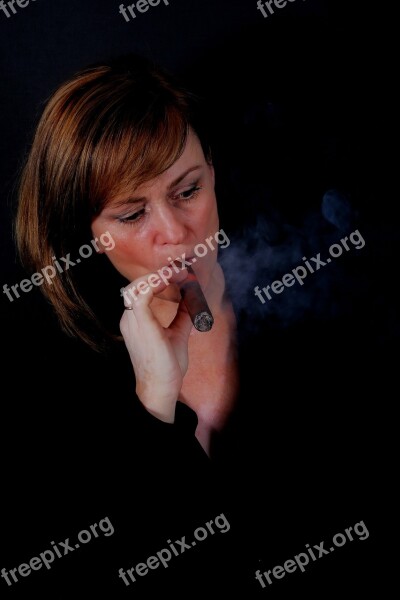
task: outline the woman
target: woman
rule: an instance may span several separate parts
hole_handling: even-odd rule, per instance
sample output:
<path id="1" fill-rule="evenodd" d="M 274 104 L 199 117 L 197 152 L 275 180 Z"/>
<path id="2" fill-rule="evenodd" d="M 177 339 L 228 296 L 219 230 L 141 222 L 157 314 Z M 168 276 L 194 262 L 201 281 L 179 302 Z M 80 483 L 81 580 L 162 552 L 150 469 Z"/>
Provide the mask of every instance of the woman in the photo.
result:
<path id="1" fill-rule="evenodd" d="M 37 271 L 54 262 L 52 257 L 70 255 L 83 242 L 108 232 L 116 246 L 106 254 L 117 271 L 134 287 L 177 257 L 194 257 L 194 247 L 219 231 L 211 152 L 195 98 L 159 69 L 139 57 L 126 61 L 92 68 L 80 73 L 60 88 L 50 101 L 42 117 L 25 171 L 21 188 L 17 232 L 22 257 Z M 224 275 L 217 261 L 217 251 L 210 251 L 196 263 L 196 272 L 214 317 L 214 326 L 208 334 L 193 329 L 178 287 L 188 273 L 184 269 L 156 287 L 148 286 L 149 293 L 139 295 L 122 317 L 120 326 L 135 372 L 137 396 L 148 411 L 163 421 L 173 423 L 177 399 L 196 411 L 199 421 L 196 434 L 205 450 L 210 453 L 211 432 L 223 428 L 237 395 L 237 367 L 235 361 L 235 317 L 225 289 Z M 77 280 L 81 273 L 72 268 L 55 280 L 45 281 L 42 288 L 52 303 L 65 329 L 95 347 L 100 336 L 91 335 L 94 325 L 106 335 Z"/>
<path id="2" fill-rule="evenodd" d="M 114 595 L 124 584 L 118 578 L 118 568 L 139 561 L 146 543 L 151 554 L 168 536 L 189 534 L 193 527 L 224 511 L 206 454 L 211 454 L 213 434 L 223 431 L 238 395 L 238 376 L 235 315 L 225 288 L 224 274 L 218 262 L 218 250 L 230 242 L 220 229 L 214 185 L 215 178 L 207 132 L 198 100 L 161 69 L 142 58 L 133 56 L 84 70 L 62 85 L 49 100 L 40 121 L 22 177 L 16 230 L 21 257 L 32 271 L 49 275 L 41 279 L 41 289 L 49 299 L 65 331 L 82 340 L 93 349 L 105 353 L 104 388 L 109 377 L 112 400 L 107 417 L 113 441 L 108 430 L 104 438 L 90 437 L 96 464 L 95 484 L 86 492 L 88 507 L 104 507 L 116 531 L 107 548 L 120 560 L 111 571 L 108 553 L 103 559 L 105 576 Z M 191 263 L 214 320 L 211 331 L 201 332 L 194 328 L 181 292 Z M 80 469 L 87 451 L 84 447 L 65 469 L 80 481 L 85 478 Z M 99 483 L 104 464 L 113 466 L 107 469 L 107 485 Z M 207 550 L 208 570 L 214 569 L 213 551 Z M 154 285 L 156 273 L 168 273 Z M 117 396 L 120 411 L 113 421 Z M 221 553 L 222 540 L 213 547 Z M 131 362 L 130 373 L 125 362 L 129 356 Z M 96 248 L 91 257 L 85 248 Z M 151 579 L 143 591 L 150 591 Z M 187 564 L 184 573 L 190 578 Z"/>
<path id="3" fill-rule="evenodd" d="M 313 421 L 320 406 L 319 394 L 310 390 L 306 403 L 299 398 L 311 360 L 315 373 L 331 361 L 325 353 L 307 354 L 302 346 L 292 344 L 289 336 L 269 329 L 265 321 L 243 338 L 214 243 L 220 227 L 214 186 L 215 178 L 206 126 L 196 98 L 162 70 L 141 58 L 132 57 L 84 70 L 62 85 L 49 101 L 41 119 L 23 175 L 17 223 L 18 246 L 26 264 L 38 272 L 52 264 L 57 276 L 42 281 L 42 288 L 52 304 L 64 329 L 98 351 L 120 343 L 119 325 L 135 376 L 136 402 L 129 384 L 120 396 L 127 402 L 124 417 L 110 427 L 116 431 L 113 444 L 97 444 L 94 454 L 111 466 L 112 479 L 106 489 L 100 483 L 92 502 L 106 506 L 116 531 L 112 552 L 115 569 L 110 572 L 110 559 L 102 559 L 111 590 L 123 584 L 115 575 L 120 567 L 141 560 L 140 551 L 146 542 L 149 554 L 158 548 L 161 539 L 190 532 L 191 525 L 225 510 L 232 522 L 232 532 L 224 547 L 213 540 L 205 553 L 194 556 L 194 578 L 198 576 L 201 555 L 206 591 L 217 576 L 224 592 L 242 585 L 247 598 L 259 592 L 254 576 L 259 560 L 268 553 L 271 565 L 284 558 L 301 549 L 313 534 L 321 536 L 320 528 L 312 530 L 310 497 L 317 493 L 325 498 L 337 452 L 322 443 L 328 426 L 316 428 Z M 211 331 L 199 332 L 193 326 L 181 292 L 189 276 L 187 265 L 191 262 L 215 321 Z M 70 268 L 58 269 L 59 257 L 77 257 L 93 237 L 99 253 Z M 124 360 L 117 349 L 116 365 L 118 386 L 125 375 Z M 207 454 L 216 460 L 218 479 L 214 480 Z M 209 240 L 208 251 L 200 257 L 194 249 Z M 169 267 L 171 275 L 164 279 L 153 277 Z M 227 488 L 222 500 L 216 485 L 222 482 Z M 314 334 L 314 347 L 318 348 L 318 335 L 306 331 L 308 341 Z M 179 570 L 180 586 L 188 595 Z M 290 530 L 291 551 L 285 537 Z M 179 257 L 185 261 L 175 269 Z M 318 455 L 312 449 L 323 446 Z"/>

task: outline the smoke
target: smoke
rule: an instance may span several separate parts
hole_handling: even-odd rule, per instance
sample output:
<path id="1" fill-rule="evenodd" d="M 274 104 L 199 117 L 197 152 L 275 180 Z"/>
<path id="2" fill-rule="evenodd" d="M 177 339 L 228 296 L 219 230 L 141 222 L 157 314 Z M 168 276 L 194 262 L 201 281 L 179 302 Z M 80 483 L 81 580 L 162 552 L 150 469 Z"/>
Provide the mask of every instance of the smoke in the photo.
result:
<path id="1" fill-rule="evenodd" d="M 328 256 L 329 247 L 351 233 L 356 227 L 357 216 L 348 197 L 335 190 L 328 190 L 323 196 L 319 210 L 310 210 L 297 225 L 289 224 L 275 211 L 268 209 L 266 214 L 260 215 L 231 237 L 231 245 L 220 253 L 220 263 L 224 271 L 228 288 L 237 313 L 245 317 L 245 323 L 251 328 L 256 327 L 260 319 L 267 319 L 271 326 L 279 328 L 287 327 L 308 319 L 330 319 L 351 312 L 353 299 L 365 290 L 365 272 L 353 267 L 356 260 L 356 267 L 360 265 L 359 255 L 361 251 L 349 244 L 350 249 L 337 258 L 332 258 L 330 263 L 306 277 L 302 286 L 297 282 L 291 287 L 286 288 L 278 295 L 271 293 L 270 301 L 263 293 L 264 305 L 253 291 L 257 285 L 261 289 L 278 280 L 298 266 L 304 265 L 303 257 L 310 259 L 320 253 L 322 261 Z"/>

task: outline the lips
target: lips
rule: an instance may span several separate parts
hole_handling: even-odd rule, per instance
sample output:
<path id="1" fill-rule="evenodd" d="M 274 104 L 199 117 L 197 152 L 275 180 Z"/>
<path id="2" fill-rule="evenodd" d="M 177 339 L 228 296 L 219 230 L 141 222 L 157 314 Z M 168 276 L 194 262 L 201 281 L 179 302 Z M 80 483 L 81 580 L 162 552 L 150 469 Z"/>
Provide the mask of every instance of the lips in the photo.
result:
<path id="1" fill-rule="evenodd" d="M 177 265 L 178 268 L 182 269 L 186 269 L 193 264 L 193 259 L 195 264 L 196 258 L 192 256 L 193 257 L 187 257 L 184 253 L 184 258 L 180 257 L 176 257 L 173 261 L 169 263 L 169 265 L 173 264 Z"/>

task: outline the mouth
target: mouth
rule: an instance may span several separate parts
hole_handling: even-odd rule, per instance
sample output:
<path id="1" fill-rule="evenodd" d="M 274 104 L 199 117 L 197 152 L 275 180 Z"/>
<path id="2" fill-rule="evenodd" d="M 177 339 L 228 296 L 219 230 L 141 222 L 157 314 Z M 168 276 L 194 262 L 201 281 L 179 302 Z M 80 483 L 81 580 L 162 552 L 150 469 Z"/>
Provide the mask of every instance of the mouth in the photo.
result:
<path id="1" fill-rule="evenodd" d="M 186 256 L 187 255 L 183 255 L 180 257 L 176 257 L 176 258 L 168 263 L 168 266 L 172 267 L 175 272 L 175 267 L 181 270 L 187 269 L 197 262 L 197 258 L 194 256 L 186 257 Z M 185 259 L 181 257 L 185 256 Z"/>

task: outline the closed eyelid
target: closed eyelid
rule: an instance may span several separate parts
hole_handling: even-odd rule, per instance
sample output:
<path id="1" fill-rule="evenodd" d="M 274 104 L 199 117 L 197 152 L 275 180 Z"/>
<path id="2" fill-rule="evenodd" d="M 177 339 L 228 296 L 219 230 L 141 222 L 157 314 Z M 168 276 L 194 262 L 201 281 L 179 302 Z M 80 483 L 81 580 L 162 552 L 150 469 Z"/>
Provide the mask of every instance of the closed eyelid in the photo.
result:
<path id="1" fill-rule="evenodd" d="M 175 196 L 173 195 L 178 195 L 185 192 L 197 187 L 200 183 L 200 178 L 196 179 L 198 180 L 193 181 L 193 180 L 181 185 L 175 189 L 171 190 L 170 195 Z"/>
<path id="2" fill-rule="evenodd" d="M 134 212 L 139 212 L 144 209 L 148 206 L 152 204 L 151 200 L 144 197 L 142 198 L 129 198 L 119 203 L 115 206 L 113 206 L 113 210 L 120 208 L 126 208 L 126 212 L 134 210 Z M 181 194 L 189 191 L 199 186 L 200 178 L 195 181 L 191 181 L 181 185 L 175 189 L 169 190 L 167 192 L 170 198 L 174 199 L 173 198 Z"/>
<path id="3" fill-rule="evenodd" d="M 120 208 L 133 206 L 140 205 L 144 206 L 147 202 L 147 199 L 144 197 L 139 198 L 127 197 L 129 198 L 124 198 L 124 199 L 117 202 L 114 202 L 110 203 L 109 208 L 112 210 L 116 210 Z"/>
<path id="4" fill-rule="evenodd" d="M 201 169 L 201 165 L 196 165 L 188 170 L 175 180 L 168 185 L 168 191 L 171 191 L 175 189 L 180 185 L 184 186 L 190 184 L 185 184 L 184 181 L 190 174 L 193 178 L 193 172 L 198 170 Z"/>
<path id="5" fill-rule="evenodd" d="M 183 183 L 186 178 L 193 174 L 193 172 L 201 169 L 203 165 L 197 165 L 190 168 L 167 186 L 166 191 L 169 194 L 177 189 L 180 185 L 183 187 L 190 185 L 190 183 Z M 150 199 L 145 196 L 130 196 L 122 199 L 118 201 L 111 202 L 110 207 L 116 209 L 127 205 L 131 205 L 150 202 Z M 199 175 L 195 178 L 198 179 Z"/>

